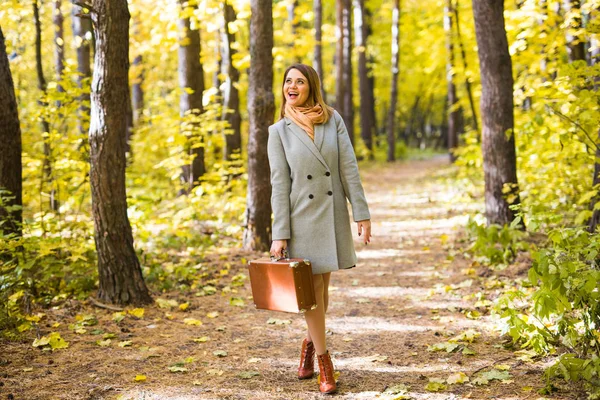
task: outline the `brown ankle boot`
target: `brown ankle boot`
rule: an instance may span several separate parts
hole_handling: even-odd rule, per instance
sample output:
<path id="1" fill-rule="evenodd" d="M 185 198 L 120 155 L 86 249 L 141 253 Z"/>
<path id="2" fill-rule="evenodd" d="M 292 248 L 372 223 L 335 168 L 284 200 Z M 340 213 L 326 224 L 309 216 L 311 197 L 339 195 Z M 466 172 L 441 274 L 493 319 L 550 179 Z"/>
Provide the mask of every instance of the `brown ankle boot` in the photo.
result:
<path id="1" fill-rule="evenodd" d="M 337 388 L 334 376 L 334 369 L 329 352 L 328 351 L 322 355 L 318 355 L 318 361 L 320 373 L 319 380 L 319 388 L 322 393 L 328 394 L 336 392 Z"/>
<path id="2" fill-rule="evenodd" d="M 308 341 L 305 338 L 302 344 L 300 364 L 298 371 L 298 379 L 309 379 L 313 377 L 314 373 L 314 361 L 315 349 L 313 343 Z"/>

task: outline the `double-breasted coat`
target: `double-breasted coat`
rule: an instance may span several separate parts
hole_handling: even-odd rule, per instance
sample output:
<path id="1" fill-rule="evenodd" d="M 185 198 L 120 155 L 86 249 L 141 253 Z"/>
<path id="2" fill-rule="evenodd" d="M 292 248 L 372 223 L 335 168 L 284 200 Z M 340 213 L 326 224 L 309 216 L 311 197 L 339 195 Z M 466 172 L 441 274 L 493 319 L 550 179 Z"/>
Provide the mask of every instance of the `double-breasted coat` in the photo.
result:
<path id="1" fill-rule="evenodd" d="M 335 110 L 333 116 L 324 124 L 314 125 L 314 142 L 303 129 L 286 117 L 269 127 L 268 155 L 271 172 L 272 195 L 271 202 L 274 217 L 272 231 L 272 240 L 287 240 L 290 257 L 310 259 L 314 275 L 354 267 L 357 260 L 354 247 L 347 204 L 347 199 L 351 203 L 354 222 L 370 219 L 370 214 L 359 175 L 357 162 L 349 136 L 342 118 Z"/>

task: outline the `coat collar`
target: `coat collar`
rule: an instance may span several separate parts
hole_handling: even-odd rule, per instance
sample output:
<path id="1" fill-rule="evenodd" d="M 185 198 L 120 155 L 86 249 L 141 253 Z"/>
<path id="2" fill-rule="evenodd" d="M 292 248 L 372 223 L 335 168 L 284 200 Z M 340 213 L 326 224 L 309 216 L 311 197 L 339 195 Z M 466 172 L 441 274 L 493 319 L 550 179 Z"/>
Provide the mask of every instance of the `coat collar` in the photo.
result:
<path id="1" fill-rule="evenodd" d="M 320 151 L 324 140 L 324 124 L 319 124 L 315 125 L 315 138 L 314 143 L 310 138 L 307 133 L 290 119 L 288 117 L 284 117 L 286 124 L 290 129 L 290 130 L 313 154 L 328 170 L 329 168 Z"/>

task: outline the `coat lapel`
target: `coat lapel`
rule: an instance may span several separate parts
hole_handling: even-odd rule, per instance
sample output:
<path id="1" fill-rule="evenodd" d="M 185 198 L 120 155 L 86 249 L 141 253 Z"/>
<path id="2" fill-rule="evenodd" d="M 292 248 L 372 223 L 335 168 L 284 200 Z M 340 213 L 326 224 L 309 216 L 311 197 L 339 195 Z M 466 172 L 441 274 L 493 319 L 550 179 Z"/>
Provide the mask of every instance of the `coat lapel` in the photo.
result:
<path id="1" fill-rule="evenodd" d="M 291 132 L 302 142 L 325 167 L 325 168 L 329 169 L 327 164 L 322 155 L 317 147 L 317 138 L 320 137 L 320 141 L 319 146 L 322 145 L 323 139 L 322 125 L 315 126 L 315 142 L 313 142 L 305 131 L 297 125 L 290 120 L 289 118 L 285 117 L 286 123 Z M 320 134 L 317 133 L 321 130 Z"/>
<path id="2" fill-rule="evenodd" d="M 324 139 L 324 124 L 318 124 L 314 126 L 315 132 L 315 138 L 314 143 L 318 150 L 321 151 Z"/>

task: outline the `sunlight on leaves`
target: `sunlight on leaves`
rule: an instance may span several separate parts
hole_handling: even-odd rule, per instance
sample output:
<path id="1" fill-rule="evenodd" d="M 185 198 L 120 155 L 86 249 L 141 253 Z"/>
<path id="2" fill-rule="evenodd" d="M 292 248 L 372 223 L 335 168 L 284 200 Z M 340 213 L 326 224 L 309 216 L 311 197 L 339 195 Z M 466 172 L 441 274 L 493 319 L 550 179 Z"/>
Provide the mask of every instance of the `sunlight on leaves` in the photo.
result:
<path id="1" fill-rule="evenodd" d="M 128 313 L 136 318 L 141 319 L 143 319 L 145 310 L 143 309 L 145 308 L 137 308 L 126 311 L 128 312 Z"/>

